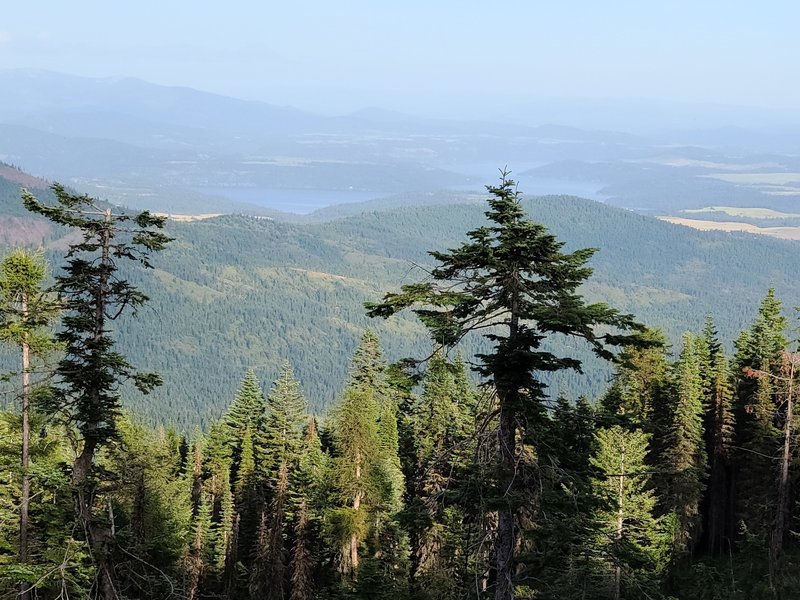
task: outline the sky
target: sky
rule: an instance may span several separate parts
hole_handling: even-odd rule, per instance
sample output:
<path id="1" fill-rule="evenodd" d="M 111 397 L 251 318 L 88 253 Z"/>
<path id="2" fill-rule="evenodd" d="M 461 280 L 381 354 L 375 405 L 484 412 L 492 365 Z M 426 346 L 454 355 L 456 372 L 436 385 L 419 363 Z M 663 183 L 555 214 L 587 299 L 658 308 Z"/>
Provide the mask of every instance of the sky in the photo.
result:
<path id="1" fill-rule="evenodd" d="M 796 29 L 800 19 L 800 3 L 771 1 L 661 0 L 538 0 L 489 2 L 485 0 L 325 1 L 295 0 L 291 2 L 179 0 L 139 0 L 135 2 L 32 0 L 4 3 L 0 25 L 0 68 L 36 68 L 94 77 L 136 77 L 161 84 L 187 86 L 223 94 L 330 113 L 340 113 L 373 106 L 431 114 L 510 110 L 513 106 L 548 98 L 610 99 L 623 98 L 781 108 L 800 106 L 800 41 Z"/>

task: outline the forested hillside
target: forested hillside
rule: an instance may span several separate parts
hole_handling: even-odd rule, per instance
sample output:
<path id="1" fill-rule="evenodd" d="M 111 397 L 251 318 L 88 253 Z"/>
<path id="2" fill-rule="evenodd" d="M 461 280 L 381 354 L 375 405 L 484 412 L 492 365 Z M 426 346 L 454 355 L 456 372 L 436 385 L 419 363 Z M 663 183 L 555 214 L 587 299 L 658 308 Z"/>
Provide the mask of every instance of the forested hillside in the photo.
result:
<path id="1" fill-rule="evenodd" d="M 467 600 L 681 600 L 795 598 L 799 587 L 797 436 L 798 344 L 780 298 L 772 288 L 760 293 L 731 281 L 771 252 L 788 256 L 794 245 L 744 237 L 704 235 L 571 197 L 542 198 L 523 203 L 506 176 L 482 207 L 470 204 L 376 212 L 305 226 L 245 217 L 224 217 L 165 228 L 165 218 L 122 210 L 55 186 L 45 195 L 24 194 L 25 207 L 56 225 L 45 237 L 51 250 L 68 249 L 49 287 L 44 256 L 17 248 L 0 263 L 1 336 L 6 350 L 24 366 L 5 377 L 11 404 L 0 413 L 0 471 L 7 482 L 0 490 L 0 597 L 198 600 Z M 191 396 L 222 372 L 238 370 L 233 393 L 215 392 L 221 415 L 191 433 L 143 424 L 208 410 Z M 336 401 L 315 408 L 290 361 L 276 357 L 270 386 L 258 377 L 253 362 L 293 353 L 319 370 Z M 674 310 L 689 328 L 671 356 L 665 335 L 627 312 L 632 306 L 657 318 Z M 545 386 L 545 373 L 569 372 L 595 393 L 583 396 Z M 616 269 L 579 243 L 607 239 L 611 260 L 629 259 Z M 568 232 L 569 244 L 527 216 L 533 211 Z M 742 306 L 741 328 L 730 336 L 717 323 L 735 324 L 725 307 Z M 390 364 L 384 345 L 422 360 Z M 134 402 L 163 383 L 151 368 L 166 375 L 165 395 Z M 749 280 L 766 283 L 777 271 L 766 267 Z M 212 342 L 226 339 L 237 348 L 223 355 Z M 197 357 L 191 370 L 176 371 L 189 355 Z M 588 352 L 610 365 L 599 373 Z M 427 255 L 427 235 L 440 242 Z M 668 242 L 680 230 L 683 247 Z M 244 322 L 259 309 L 268 316 Z M 714 316 L 702 314 L 714 298 Z M 378 318 L 364 331 L 365 315 Z"/>
<path id="2" fill-rule="evenodd" d="M 171 423 L 187 431 L 220 416 L 244 372 L 252 368 L 264 381 L 274 378 L 283 359 L 291 361 L 308 394 L 311 410 L 321 413 L 335 400 L 347 371 L 341 357 L 350 353 L 367 322 L 361 305 L 418 276 L 430 260 L 427 251 L 456 246 L 483 218 L 482 201 L 471 195 L 461 204 L 456 194 L 439 199 L 447 203 L 380 209 L 381 204 L 349 205 L 292 222 L 248 216 L 226 216 L 187 223 L 168 222 L 167 231 L 177 239 L 155 259 L 155 271 L 142 280 L 135 270 L 131 275 L 152 299 L 139 319 L 119 323 L 120 347 L 138 363 L 162 373 L 166 383 L 147 398 L 130 397 L 130 406 L 151 423 Z M 522 199 L 528 213 L 551 228 L 570 248 L 599 247 L 591 262 L 596 274 L 583 290 L 587 297 L 611 301 L 651 326 L 663 329 L 670 343 L 677 344 L 684 330 L 699 327 L 707 313 L 715 313 L 722 336 L 730 340 L 748 320 L 752 307 L 768 287 L 774 287 L 783 298 L 800 297 L 800 270 L 792 243 L 753 236 L 698 232 L 571 196 Z M 0 178 L 3 212 L 24 219 L 0 228 L 0 237 L 8 243 L 46 243 L 55 269 L 63 256 L 65 232 L 27 214 L 20 205 L 18 183 Z M 429 347 L 421 327 L 409 318 L 377 325 L 391 360 L 425 352 Z M 598 393 L 606 383 L 609 372 L 595 363 L 585 377 L 558 376 L 553 389 L 573 393 Z"/>
<path id="3" fill-rule="evenodd" d="M 145 286 L 152 300 L 146 313 L 155 317 L 125 323 L 119 334 L 126 352 L 163 373 L 166 385 L 141 407 L 145 415 L 162 414 L 165 401 L 170 415 L 188 425 L 219 414 L 243 373 L 252 367 L 264 381 L 274 377 L 282 359 L 290 359 L 306 389 L 313 409 L 321 412 L 335 399 L 346 372 L 340 356 L 351 352 L 366 322 L 360 305 L 420 275 L 419 266 L 431 265 L 426 250 L 450 248 L 463 241 L 463 233 L 481 222 L 483 207 L 474 201 L 469 204 L 450 204 L 368 212 L 332 221 L 308 225 L 230 216 L 191 223 L 169 223 L 168 230 L 178 239 L 157 259 L 156 274 Z M 684 330 L 699 327 L 707 313 L 714 313 L 723 336 L 728 340 L 747 322 L 753 306 L 770 285 L 784 297 L 800 297 L 800 266 L 794 258 L 795 244 L 752 236 L 702 233 L 574 197 L 547 197 L 523 201 L 527 210 L 562 238 L 569 248 L 600 247 L 591 263 L 596 275 L 583 289 L 587 296 L 611 301 L 654 327 L 663 328 L 674 345 Z M 409 320 L 379 326 L 390 360 L 427 350 L 421 328 Z M 608 375 L 593 368 L 586 378 L 561 377 L 566 392 L 599 392 Z M 184 376 L 195 373 L 214 374 L 210 377 Z"/>

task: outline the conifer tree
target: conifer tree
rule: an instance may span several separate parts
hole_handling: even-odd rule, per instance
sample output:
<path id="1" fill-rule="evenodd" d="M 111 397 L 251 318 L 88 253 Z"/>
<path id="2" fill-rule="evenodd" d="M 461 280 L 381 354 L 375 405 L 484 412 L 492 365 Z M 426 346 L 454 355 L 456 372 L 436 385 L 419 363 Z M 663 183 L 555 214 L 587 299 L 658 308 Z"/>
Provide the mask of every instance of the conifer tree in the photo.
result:
<path id="1" fill-rule="evenodd" d="M 586 304 L 576 289 L 592 274 L 586 263 L 594 253 L 593 248 L 564 253 L 560 242 L 541 225 L 526 219 L 515 184 L 504 171 L 499 186 L 489 188 L 489 209 L 486 214 L 490 224 L 468 233 L 470 241 L 451 251 L 430 253 L 439 264 L 430 271 L 430 281 L 404 286 L 399 294 L 387 294 L 381 304 L 367 304 L 369 316 L 386 317 L 413 306 L 417 315 L 428 328 L 435 343 L 450 347 L 460 341 L 468 332 L 490 330 L 484 335 L 494 346 L 490 353 L 479 355 L 481 373 L 489 379 L 498 395 L 500 465 L 497 495 L 498 519 L 494 561 L 496 575 L 495 596 L 496 600 L 509 600 L 514 597 L 515 555 L 519 533 L 518 510 L 527 500 L 520 491 L 517 470 L 522 428 L 539 428 L 545 415 L 543 404 L 546 390 L 539 373 L 580 368 L 580 361 L 543 350 L 541 344 L 550 335 L 574 336 L 585 339 L 596 354 L 609 359 L 614 357 L 608 346 L 637 342 L 637 337 L 617 334 L 619 330 L 644 329 L 629 316 L 621 314 L 604 304 Z M 596 333 L 597 325 L 612 328 L 610 333 Z"/>
<path id="2" fill-rule="evenodd" d="M 161 382 L 157 374 L 137 372 L 121 354 L 114 351 L 114 341 L 107 327 L 128 308 L 134 310 L 145 302 L 147 297 L 119 275 L 119 260 L 131 260 L 146 268 L 151 267 L 150 254 L 162 249 L 171 239 L 161 232 L 166 219 L 146 212 L 135 214 L 114 211 L 89 197 L 71 194 L 58 184 L 52 184 L 56 205 L 47 205 L 28 192 L 23 191 L 23 203 L 28 210 L 41 215 L 58 224 L 79 230 L 83 240 L 71 245 L 66 256 L 67 263 L 61 274 L 57 275 L 54 290 L 58 295 L 64 312 L 61 329 L 55 337 L 63 344 L 65 353 L 56 370 L 57 382 L 53 388 L 49 409 L 55 414 L 67 414 L 70 422 L 76 426 L 81 436 L 82 447 L 73 464 L 72 475 L 77 530 L 84 532 L 98 570 L 97 591 L 102 600 L 116 600 L 118 596 L 113 559 L 113 531 L 95 512 L 97 492 L 95 454 L 117 435 L 116 424 L 120 409 L 119 385 L 128 379 L 145 393 Z"/>
<path id="3" fill-rule="evenodd" d="M 692 550 L 699 538 L 701 530 L 700 505 L 704 494 L 707 474 L 707 456 L 704 437 L 703 423 L 705 411 L 705 392 L 702 377 L 702 361 L 707 349 L 702 339 L 687 332 L 683 337 L 683 348 L 673 373 L 671 411 L 672 421 L 666 436 L 666 447 L 661 463 L 668 473 L 668 484 L 664 500 L 667 512 L 676 514 L 675 545 L 675 559 Z"/>
<path id="4" fill-rule="evenodd" d="M 234 439 L 241 440 L 246 429 L 250 428 L 252 433 L 256 428 L 260 419 L 264 418 L 266 411 L 266 402 L 257 377 L 251 368 L 245 375 L 233 402 L 227 412 L 224 421 Z"/>
<path id="5" fill-rule="evenodd" d="M 241 454 L 234 488 L 239 505 L 246 504 L 253 492 L 254 479 L 256 468 L 254 454 L 253 440 L 250 427 L 246 427 L 241 442 Z"/>
<path id="6" fill-rule="evenodd" d="M 298 510 L 295 528 L 294 543 L 291 558 L 291 592 L 288 600 L 313 600 L 314 596 L 313 574 L 314 562 L 311 550 L 311 543 L 309 527 L 309 514 L 306 500 L 302 499 Z"/>
<path id="7" fill-rule="evenodd" d="M 21 418 L 21 490 L 19 506 L 19 561 L 23 566 L 29 561 L 29 515 L 31 486 L 30 467 L 30 428 L 32 385 L 31 377 L 35 372 L 34 360 L 43 361 L 53 349 L 50 332 L 46 329 L 57 313 L 57 306 L 53 299 L 43 292 L 42 288 L 47 269 L 43 256 L 19 249 L 8 255 L 0 265 L 0 339 L 19 347 L 21 360 L 21 389 L 20 396 Z M 20 600 L 27 600 L 30 595 L 27 584 L 21 584 Z"/>
<path id="8" fill-rule="evenodd" d="M 781 303 L 770 288 L 761 305 L 752 329 L 742 332 L 736 343 L 736 353 L 734 359 L 736 382 L 734 412 L 735 422 L 736 468 L 734 474 L 737 493 L 737 519 L 741 521 L 749 534 L 766 542 L 770 534 L 774 506 L 776 501 L 777 462 L 782 435 L 777 423 L 776 408 L 779 402 L 780 385 L 771 376 L 749 377 L 745 373 L 754 371 L 779 376 L 782 364 L 782 353 L 788 342 L 785 336 L 787 322 L 782 313 Z"/>
<path id="9" fill-rule="evenodd" d="M 263 515 L 259 527 L 255 557 L 250 579 L 250 593 L 252 598 L 264 598 L 268 600 L 283 600 L 285 596 L 285 584 L 286 554 L 284 543 L 284 533 L 285 513 L 288 496 L 289 474 L 288 465 L 285 461 L 280 465 L 273 499 L 269 513 Z"/>
<path id="10" fill-rule="evenodd" d="M 733 502 L 731 486 L 731 462 L 734 427 L 732 399 L 733 395 L 728 362 L 710 316 L 706 322 L 703 338 L 707 354 L 703 362 L 704 368 L 703 378 L 706 398 L 705 403 L 706 409 L 704 421 L 705 441 L 709 464 L 709 479 L 703 511 L 705 518 L 704 533 L 706 542 L 705 549 L 713 556 L 732 548 L 734 535 Z"/>
<path id="11" fill-rule="evenodd" d="M 661 566 L 663 547 L 658 520 L 654 516 L 656 498 L 649 484 L 649 470 L 645 461 L 648 451 L 649 435 L 639 430 L 627 430 L 618 425 L 598 430 L 596 436 L 597 450 L 591 461 L 599 475 L 594 481 L 594 488 L 602 504 L 594 514 L 598 524 L 594 549 L 604 567 L 597 588 L 598 596 L 617 600 L 633 598 L 652 598 L 658 595 L 658 572 Z"/>
<path id="12" fill-rule="evenodd" d="M 642 337 L 650 341 L 653 345 L 645 347 L 633 345 L 624 347 L 615 370 L 612 386 L 603 398 L 602 403 L 606 418 L 610 416 L 633 427 L 648 430 L 659 417 L 663 392 L 667 379 L 669 365 L 666 354 L 666 339 L 661 331 L 647 329 Z"/>
<path id="13" fill-rule="evenodd" d="M 414 582 L 414 594 L 419 597 L 446 597 L 444 589 L 454 593 L 457 588 L 466 586 L 460 557 L 465 551 L 465 541 L 460 533 L 463 528 L 463 511 L 458 504 L 459 477 L 471 457 L 468 443 L 474 421 L 474 393 L 467 380 L 464 364 L 459 360 L 451 363 L 439 352 L 432 357 L 424 376 L 422 395 L 412 407 L 409 417 L 411 421 L 413 451 L 409 499 L 406 513 L 412 539 L 412 575 Z"/>
<path id="14" fill-rule="evenodd" d="M 344 576 L 356 577 L 361 561 L 360 547 L 368 532 L 368 505 L 373 503 L 375 499 L 371 494 L 376 465 L 381 460 L 381 452 L 378 428 L 381 406 L 386 398 L 384 365 L 377 337 L 373 332 L 367 331 L 363 335 L 353 358 L 347 385 L 340 404 L 335 410 L 332 421 L 335 456 L 333 467 L 342 506 L 330 512 L 330 521 L 335 530 L 332 536 L 340 543 L 339 568 Z"/>
<path id="15" fill-rule="evenodd" d="M 283 463 L 293 464 L 300 454 L 303 443 L 303 428 L 307 421 L 307 404 L 291 366 L 288 362 L 283 362 L 280 372 L 267 398 L 267 413 L 264 429 L 264 438 L 261 442 L 265 450 L 267 465 L 273 481 L 277 478 L 278 470 Z"/>

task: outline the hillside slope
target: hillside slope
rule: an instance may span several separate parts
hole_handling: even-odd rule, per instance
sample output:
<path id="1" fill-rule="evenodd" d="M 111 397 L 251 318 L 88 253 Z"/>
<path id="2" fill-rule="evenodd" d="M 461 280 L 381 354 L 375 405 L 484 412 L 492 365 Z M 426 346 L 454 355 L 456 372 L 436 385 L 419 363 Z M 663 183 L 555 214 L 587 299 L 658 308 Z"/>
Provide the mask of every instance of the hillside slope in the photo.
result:
<path id="1" fill-rule="evenodd" d="M 390 359 L 425 353 L 430 348 L 421 326 L 408 316 L 380 323 L 365 319 L 362 303 L 424 276 L 419 267 L 431 264 L 426 251 L 452 247 L 463 241 L 465 232 L 483 223 L 484 205 L 468 196 L 468 202 L 376 209 L 375 203 L 349 207 L 345 217 L 330 213 L 331 220 L 292 222 L 229 215 L 190 223 L 170 222 L 168 228 L 175 241 L 155 259 L 156 270 L 129 274 L 152 299 L 137 317 L 118 322 L 119 346 L 137 365 L 162 372 L 166 384 L 147 398 L 131 394 L 127 402 L 155 422 L 175 422 L 187 428 L 220 414 L 231 399 L 245 370 L 252 367 L 265 383 L 273 379 L 283 358 L 293 362 L 314 409 L 320 411 L 334 401 L 346 374 L 348 358 L 363 327 L 377 327 Z M 714 313 L 723 339 L 732 339 L 752 318 L 761 297 L 770 286 L 792 307 L 800 296 L 800 264 L 796 261 L 797 243 L 741 234 L 700 232 L 587 200 L 563 196 L 525 199 L 529 216 L 548 225 L 569 249 L 599 247 L 591 263 L 596 273 L 583 292 L 592 299 L 605 300 L 652 326 L 663 328 L 674 342 L 685 329 L 698 329 L 707 313 Z M 19 183 L 0 177 L 0 243 L 45 244 L 55 265 L 61 261 L 63 232 L 25 214 L 19 206 Z M 555 390 L 595 393 L 605 385 L 607 369 L 592 361 L 585 376 L 565 375 L 553 383 Z M 577 344 L 569 344 L 568 352 L 582 352 Z"/>

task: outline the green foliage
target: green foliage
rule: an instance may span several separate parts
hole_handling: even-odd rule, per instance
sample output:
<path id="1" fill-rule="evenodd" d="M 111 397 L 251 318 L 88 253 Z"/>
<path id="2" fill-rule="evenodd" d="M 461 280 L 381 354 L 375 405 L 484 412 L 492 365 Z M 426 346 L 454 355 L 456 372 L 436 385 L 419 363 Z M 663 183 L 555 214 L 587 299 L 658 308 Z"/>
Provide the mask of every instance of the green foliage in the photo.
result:
<path id="1" fill-rule="evenodd" d="M 477 354 L 479 372 L 496 391 L 499 404 L 499 442 L 501 459 L 497 498 L 499 522 L 495 545 L 498 599 L 513 598 L 516 546 L 517 510 L 528 501 L 519 487 L 519 457 L 526 451 L 518 445 L 517 430 L 527 429 L 536 449 L 544 414 L 545 385 L 540 374 L 568 369 L 581 370 L 580 359 L 555 353 L 542 344 L 549 337 L 563 336 L 582 339 L 599 358 L 613 359 L 612 347 L 626 344 L 653 345 L 635 333 L 645 329 L 629 315 L 622 314 L 603 303 L 587 303 L 577 291 L 593 272 L 586 264 L 596 250 L 584 249 L 568 253 L 561 252 L 564 245 L 545 226 L 526 219 L 516 186 L 503 172 L 499 186 L 487 188 L 490 194 L 486 216 L 489 224 L 466 233 L 470 241 L 447 252 L 432 251 L 429 255 L 439 263 L 430 272 L 430 281 L 402 286 L 402 292 L 386 294 L 381 304 L 366 304 L 369 316 L 385 318 L 410 307 L 430 333 L 433 342 L 450 348 L 470 333 L 480 332 L 491 345 L 491 351 Z"/>
<path id="2" fill-rule="evenodd" d="M 670 409 L 672 420 L 664 446 L 665 450 L 659 463 L 666 471 L 668 485 L 662 501 L 666 512 L 676 514 L 676 526 L 675 553 L 678 557 L 684 552 L 690 552 L 699 539 L 701 529 L 700 506 L 705 490 L 707 474 L 707 452 L 704 438 L 703 419 L 705 412 L 705 393 L 702 375 L 702 360 L 709 350 L 702 339 L 688 333 L 684 337 L 684 346 L 673 371 L 671 391 L 672 399 Z"/>
<path id="3" fill-rule="evenodd" d="M 598 565 L 597 591 L 602 598 L 638 598 L 659 597 L 659 574 L 664 568 L 664 548 L 667 542 L 662 526 L 655 516 L 656 497 L 649 484 L 650 474 L 645 460 L 648 453 L 649 435 L 641 431 L 631 431 L 618 426 L 598 430 L 596 437 L 597 450 L 590 463 L 599 471 L 593 487 L 601 503 L 595 514 L 598 526 L 592 546 Z"/>

